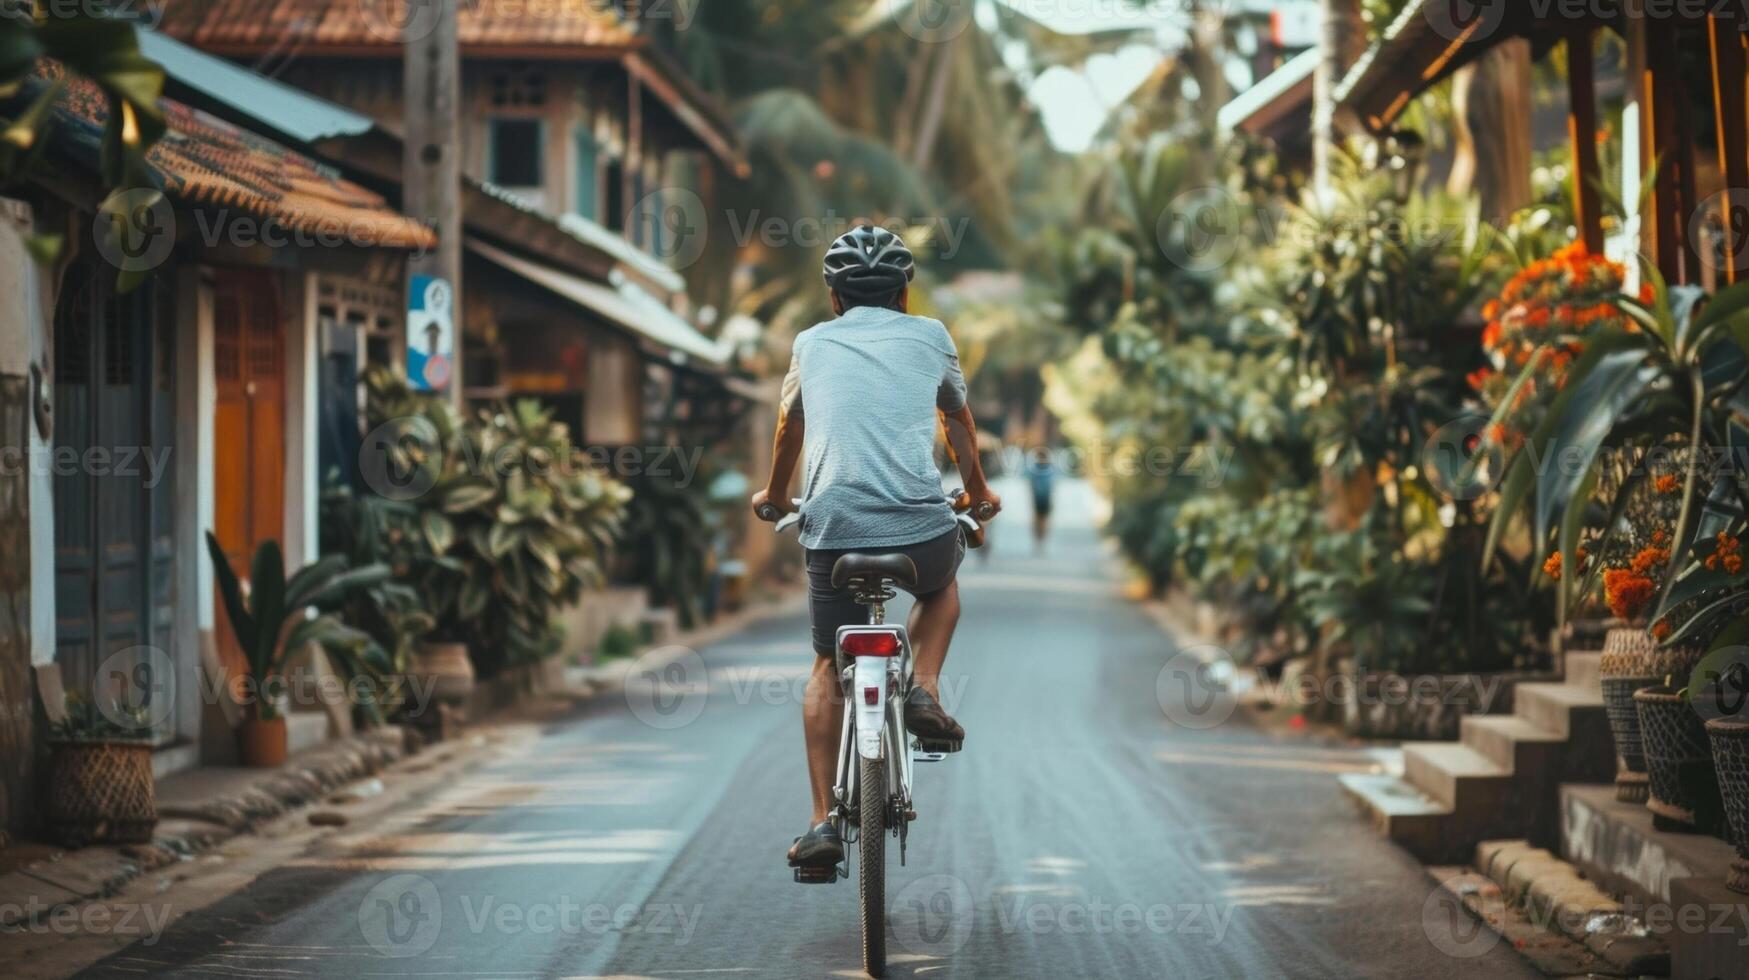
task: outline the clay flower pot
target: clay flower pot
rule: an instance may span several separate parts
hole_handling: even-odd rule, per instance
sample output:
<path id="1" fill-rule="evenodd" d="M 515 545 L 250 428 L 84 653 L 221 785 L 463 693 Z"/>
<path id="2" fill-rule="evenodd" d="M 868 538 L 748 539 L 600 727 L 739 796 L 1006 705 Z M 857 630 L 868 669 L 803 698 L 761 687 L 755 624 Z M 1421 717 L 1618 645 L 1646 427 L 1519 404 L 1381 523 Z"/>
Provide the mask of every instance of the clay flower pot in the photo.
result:
<path id="1" fill-rule="evenodd" d="M 1749 720 L 1726 718 L 1706 721 L 1706 730 L 1710 739 L 1717 778 L 1731 840 L 1737 852 L 1726 876 L 1726 886 L 1735 891 L 1749 895 Z"/>
<path id="2" fill-rule="evenodd" d="M 1649 792 L 1647 805 L 1660 829 L 1714 832 L 1723 828 L 1717 826 L 1721 808 L 1718 783 L 1713 765 L 1712 751 L 1703 720 L 1676 688 L 1662 685 L 1644 688 L 1635 693 L 1648 772 Z"/>
<path id="3" fill-rule="evenodd" d="M 1633 694 L 1639 689 L 1663 683 L 1666 677 L 1685 678 L 1700 655 L 1699 649 L 1687 647 L 1660 647 L 1642 626 L 1617 626 L 1605 632 L 1600 667 L 1602 694 L 1617 756 L 1616 798 L 1622 802 L 1643 803 L 1648 799 L 1647 774 L 1639 717 Z"/>
<path id="4" fill-rule="evenodd" d="M 287 722 L 282 715 L 270 719 L 252 718 L 244 722 L 239 729 L 239 753 L 242 764 L 249 767 L 270 768 L 280 766 L 285 762 L 288 752 Z"/>

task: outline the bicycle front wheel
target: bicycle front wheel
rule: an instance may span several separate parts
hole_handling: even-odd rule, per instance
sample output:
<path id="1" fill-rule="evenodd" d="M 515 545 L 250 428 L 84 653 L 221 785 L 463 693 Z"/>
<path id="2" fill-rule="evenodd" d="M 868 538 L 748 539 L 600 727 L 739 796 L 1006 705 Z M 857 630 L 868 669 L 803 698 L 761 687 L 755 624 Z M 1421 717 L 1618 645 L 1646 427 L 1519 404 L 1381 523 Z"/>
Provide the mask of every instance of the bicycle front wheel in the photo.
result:
<path id="1" fill-rule="evenodd" d="M 884 848 L 886 836 L 887 796 L 887 780 L 884 760 L 860 759 L 859 788 L 859 816 L 860 874 L 859 881 L 864 967 L 869 976 L 878 978 L 884 976 L 885 962 Z"/>

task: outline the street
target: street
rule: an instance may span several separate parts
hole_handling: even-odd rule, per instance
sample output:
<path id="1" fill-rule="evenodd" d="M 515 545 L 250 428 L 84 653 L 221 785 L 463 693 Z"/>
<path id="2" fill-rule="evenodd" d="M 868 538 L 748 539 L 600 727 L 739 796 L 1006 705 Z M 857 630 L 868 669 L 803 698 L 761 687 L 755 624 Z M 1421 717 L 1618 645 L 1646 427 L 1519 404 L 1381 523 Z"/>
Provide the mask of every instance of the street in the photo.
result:
<path id="1" fill-rule="evenodd" d="M 1118 596 L 1114 562 L 1099 546 L 1080 487 L 1065 487 L 1047 556 L 1031 556 L 1026 501 L 1014 486 L 987 565 L 969 556 L 962 574 L 965 611 L 943 681 L 944 700 L 969 730 L 965 752 L 922 768 L 906 867 L 889 846 L 889 976 L 1423 977 L 1534 976 L 1507 944 L 1456 942 L 1467 925 L 1427 902 L 1433 886 L 1421 866 L 1366 827 L 1337 789 L 1334 774 L 1374 764 L 1364 750 L 1263 734 L 1238 716 L 1204 731 L 1173 724 L 1155 694 L 1172 645 L 1145 613 Z M 403 817 L 373 826 L 355 824 L 172 925 L 155 944 L 138 943 L 92 966 L 81 976 L 333 976 L 618 977 L 859 975 L 855 878 L 826 887 L 793 884 L 782 854 L 807 817 L 797 695 L 809 662 L 804 619 L 782 615 L 661 669 L 656 682 L 634 687 L 429 795 Z"/>

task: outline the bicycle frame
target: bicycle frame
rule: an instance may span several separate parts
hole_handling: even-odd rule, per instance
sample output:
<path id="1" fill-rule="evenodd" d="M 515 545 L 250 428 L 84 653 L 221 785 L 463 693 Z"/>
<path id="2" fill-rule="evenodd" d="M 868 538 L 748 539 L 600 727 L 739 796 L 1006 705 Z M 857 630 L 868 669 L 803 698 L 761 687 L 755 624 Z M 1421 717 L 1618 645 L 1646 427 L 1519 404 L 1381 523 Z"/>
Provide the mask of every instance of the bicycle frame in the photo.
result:
<path id="1" fill-rule="evenodd" d="M 835 662 L 845 702 L 834 791 L 840 833 L 848 844 L 855 841 L 857 829 L 849 817 L 860 805 L 861 792 L 873 790 L 887 797 L 888 826 L 895 830 L 901 842 L 901 864 L 908 816 L 912 811 L 913 752 L 903 719 L 903 706 L 912 681 L 912 651 L 905 627 L 884 624 L 884 602 L 869 603 L 870 615 L 867 625 L 841 627 L 837 635 Z M 844 634 L 865 630 L 872 625 L 898 634 L 901 648 L 896 655 L 852 657 L 844 653 Z M 859 759 L 885 759 L 886 785 L 877 788 L 860 786 Z M 880 692 L 876 704 L 870 705 L 855 695 L 872 687 Z"/>

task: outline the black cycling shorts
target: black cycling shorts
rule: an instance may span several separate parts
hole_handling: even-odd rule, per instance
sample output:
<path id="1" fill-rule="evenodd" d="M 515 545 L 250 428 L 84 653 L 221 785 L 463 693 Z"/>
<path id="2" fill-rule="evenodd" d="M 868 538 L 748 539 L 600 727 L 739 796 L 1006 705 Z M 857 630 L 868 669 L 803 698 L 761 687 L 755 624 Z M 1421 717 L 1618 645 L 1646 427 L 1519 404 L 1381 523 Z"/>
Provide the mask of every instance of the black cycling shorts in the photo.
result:
<path id="1" fill-rule="evenodd" d="M 819 657 L 834 657 L 837 630 L 841 626 L 867 623 L 867 608 L 856 603 L 848 590 L 834 589 L 830 580 L 833 567 L 840 556 L 851 553 L 879 555 L 901 553 L 911 557 L 917 571 L 917 585 L 911 594 L 924 597 L 943 590 L 953 582 L 965 551 L 964 537 L 957 524 L 954 529 L 928 541 L 897 547 L 805 550 L 809 587 L 810 613 L 814 648 Z"/>

